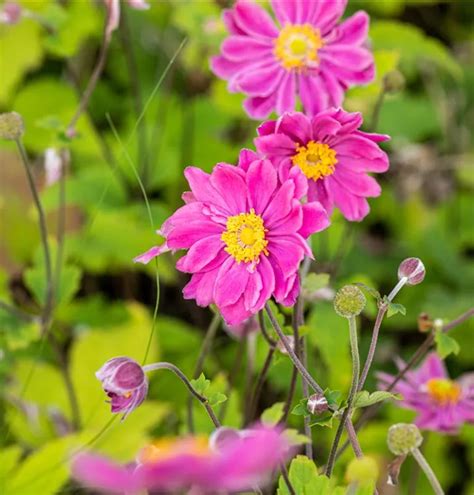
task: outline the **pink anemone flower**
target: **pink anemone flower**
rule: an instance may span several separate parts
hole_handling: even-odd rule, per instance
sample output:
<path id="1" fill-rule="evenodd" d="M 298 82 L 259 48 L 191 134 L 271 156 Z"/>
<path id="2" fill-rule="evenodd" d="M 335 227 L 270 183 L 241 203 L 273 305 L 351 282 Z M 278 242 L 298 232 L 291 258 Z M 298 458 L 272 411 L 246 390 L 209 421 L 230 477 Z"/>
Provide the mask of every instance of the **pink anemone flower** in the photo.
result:
<path id="1" fill-rule="evenodd" d="M 455 434 L 464 423 L 474 423 L 474 374 L 468 374 L 455 381 L 450 379 L 443 362 L 436 353 L 432 352 L 427 357 L 423 363 L 417 370 L 408 372 L 403 379 L 396 386 L 394 391 L 402 395 L 404 400 L 398 403 L 404 408 L 413 410 L 419 413 L 414 423 L 421 429 L 436 431 L 451 434 Z M 379 388 L 384 389 L 395 377 L 385 373 L 378 373 L 380 381 Z M 400 369 L 406 364 L 400 360 L 397 364 Z"/>
<path id="2" fill-rule="evenodd" d="M 256 149 L 278 167 L 280 179 L 283 180 L 296 171 L 308 181 L 308 201 L 319 201 L 331 215 L 334 206 L 340 209 L 345 218 L 351 221 L 360 221 L 369 213 L 369 206 L 366 198 L 380 196 L 381 188 L 368 172 L 386 172 L 389 166 L 387 154 L 377 144 L 390 138 L 386 135 L 365 133 L 359 130 L 363 120 L 360 113 L 348 113 L 341 109 L 327 109 L 312 118 L 298 112 L 286 113 L 276 121 L 267 121 L 258 128 L 259 137 L 255 141 Z"/>
<path id="3" fill-rule="evenodd" d="M 306 241 L 311 234 L 327 227 L 329 223 L 326 212 L 319 202 L 301 204 L 300 199 L 307 193 L 307 183 L 300 174 L 289 174 L 285 181 L 279 182 L 275 167 L 267 160 L 262 160 L 252 151 L 244 150 L 240 154 L 238 167 L 224 163 L 217 164 L 210 175 L 195 167 L 188 167 L 184 172 L 192 190 L 182 195 L 186 204 L 175 212 L 163 225 L 160 233 L 167 239 L 164 245 L 153 248 L 134 260 L 145 263 L 166 250 L 188 249 L 188 253 L 177 262 L 177 270 L 192 274 L 191 280 L 182 291 L 186 299 L 195 299 L 198 305 L 205 306 L 215 303 L 228 325 L 237 325 L 262 309 L 266 301 L 274 296 L 277 301 L 285 305 L 293 305 L 299 290 L 299 266 L 304 257 L 313 255 Z"/>
<path id="4" fill-rule="evenodd" d="M 249 1 L 239 0 L 233 8 L 224 11 L 223 19 L 230 34 L 221 45 L 221 54 L 211 59 L 211 67 L 216 75 L 228 81 L 229 91 L 245 93 L 248 97 L 243 104 L 251 118 L 260 119 L 266 118 L 274 109 L 278 115 L 295 109 L 297 94 L 307 115 L 312 115 L 332 106 L 340 106 L 344 98 L 344 93 L 350 86 L 369 83 L 374 77 L 373 54 L 366 48 L 369 18 L 365 12 L 360 11 L 338 25 L 348 0 L 271 0 L 277 24 L 264 8 Z"/>
<path id="5" fill-rule="evenodd" d="M 186 437 L 175 440 L 169 439 L 162 439 L 148 446 L 138 455 L 137 462 L 126 466 L 119 465 L 105 458 L 90 454 L 83 454 L 77 457 L 72 466 L 73 476 L 85 486 L 107 493 L 126 493 L 130 495 L 140 493 L 144 490 L 173 492 L 184 490 L 195 490 L 200 493 L 216 493 L 216 491 L 238 491 L 251 489 L 266 483 L 274 470 L 288 457 L 290 451 L 287 441 L 278 429 L 260 426 L 251 429 L 240 431 L 223 428 L 216 430 L 209 441 L 203 437 Z"/>

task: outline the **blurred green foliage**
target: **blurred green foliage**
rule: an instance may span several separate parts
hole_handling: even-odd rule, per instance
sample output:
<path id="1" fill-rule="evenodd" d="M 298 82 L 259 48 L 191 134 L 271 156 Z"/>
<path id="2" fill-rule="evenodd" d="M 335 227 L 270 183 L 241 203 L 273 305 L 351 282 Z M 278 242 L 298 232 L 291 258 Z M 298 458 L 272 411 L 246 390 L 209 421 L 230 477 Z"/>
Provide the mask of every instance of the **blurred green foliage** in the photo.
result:
<path id="1" fill-rule="evenodd" d="M 126 355 L 142 361 L 151 330 L 156 329 L 147 362 L 159 359 L 173 362 L 192 378 L 201 341 L 212 314 L 180 296 L 186 277 L 174 271 L 175 256 L 167 255 L 146 267 L 132 263 L 133 257 L 161 241 L 154 231 L 181 202 L 184 167 L 194 164 L 208 171 L 218 161 L 234 163 L 241 147 L 251 147 L 257 123 L 249 120 L 242 110 L 242 95 L 231 94 L 208 70 L 208 56 L 217 53 L 225 32 L 220 16 L 224 1 L 152 1 L 150 11 L 139 12 L 122 5 L 122 24 L 113 36 L 105 69 L 85 114 L 78 121 L 76 138 L 69 140 L 64 134 L 96 62 L 106 17 L 102 3 L 83 0 L 21 0 L 29 15 L 15 25 L 0 25 L 0 108 L 22 114 L 26 128 L 24 139 L 45 208 L 55 261 L 60 184 L 45 185 L 44 153 L 47 148 L 69 149 L 70 157 L 65 180 L 66 235 L 51 331 L 55 345 L 41 339 L 38 321 L 26 321 L 0 308 L 0 493 L 7 495 L 49 494 L 80 489 L 69 481 L 68 461 L 74 451 L 100 433 L 111 417 L 95 372 L 111 356 Z M 468 2 L 384 0 L 349 2 L 348 14 L 361 8 L 372 14 L 370 34 L 378 72 L 374 83 L 348 91 L 345 108 L 363 113 L 368 126 L 384 86 L 395 73 L 400 85 L 384 97 L 377 130 L 393 136 L 388 145 L 392 170 L 382 179 L 383 195 L 371 202 L 372 212 L 361 224 L 349 225 L 336 213 L 331 228 L 312 239 L 316 262 L 304 290 L 313 292 L 359 281 L 386 294 L 395 285 L 398 263 L 407 256 L 420 256 L 428 269 L 424 284 L 405 288 L 397 299 L 407 310 L 384 321 L 374 368 L 394 372 L 393 356 L 409 357 L 425 337 L 417 331 L 416 319 L 420 312 L 448 321 L 472 306 L 474 281 L 473 132 L 474 126 L 473 11 Z M 0 142 L 0 299 L 35 315 L 44 301 L 45 281 L 36 217 L 22 167 L 12 143 Z M 184 433 L 188 393 L 172 374 L 162 371 L 152 376 L 149 399 L 123 422 L 114 421 L 92 447 L 119 460 L 130 461 L 137 449 L 154 436 Z M 217 410 L 226 406 L 226 425 L 240 427 L 249 401 L 250 388 L 264 363 L 269 345 L 259 335 L 242 344 L 220 330 L 204 368 Z M 346 321 L 336 315 L 329 301 L 313 299 L 307 306 L 306 329 L 309 367 L 321 384 L 346 394 L 350 383 L 351 365 Z M 465 467 L 474 462 L 474 428 L 466 426 L 457 438 L 430 433 L 424 452 L 450 494 L 470 494 L 474 488 Z M 413 420 L 413 414 L 387 402 L 376 419 L 360 431 L 362 449 L 379 461 L 382 471 L 391 459 L 384 440 L 390 423 Z M 292 367 L 286 355 L 276 352 L 258 409 L 268 420 L 279 414 L 288 391 Z M 439 342 L 453 377 L 473 368 L 474 326 L 472 319 L 449 334 L 456 342 Z M 288 473 L 299 494 L 341 494 L 346 489 L 329 482 L 306 457 L 299 456 L 292 462 Z M 377 306 L 371 299 L 359 320 L 362 357 L 366 354 Z M 325 461 L 334 430 L 315 425 L 313 435 L 316 457 Z M 196 430 L 209 433 L 213 427 L 200 404 L 193 404 Z M 352 454 L 348 450 L 335 468 L 340 484 Z M 409 460 L 402 472 L 402 493 L 406 493 L 414 467 Z M 71 388 L 77 402 L 81 428 L 72 428 Z M 140 175 L 150 203 L 152 226 L 135 173 Z M 157 271 L 160 277 L 159 312 L 153 324 Z M 431 493 L 427 481 L 420 477 L 415 493 Z M 289 415 L 290 427 L 302 429 L 302 416 Z M 255 359 L 236 361 L 247 347 Z M 279 479 L 278 494 L 288 494 L 285 482 Z M 303 397 L 298 383 L 293 406 Z M 373 391 L 376 382 L 371 374 L 366 389 Z M 279 321 L 290 321 L 283 309 Z M 118 130 L 117 140 L 109 122 Z"/>

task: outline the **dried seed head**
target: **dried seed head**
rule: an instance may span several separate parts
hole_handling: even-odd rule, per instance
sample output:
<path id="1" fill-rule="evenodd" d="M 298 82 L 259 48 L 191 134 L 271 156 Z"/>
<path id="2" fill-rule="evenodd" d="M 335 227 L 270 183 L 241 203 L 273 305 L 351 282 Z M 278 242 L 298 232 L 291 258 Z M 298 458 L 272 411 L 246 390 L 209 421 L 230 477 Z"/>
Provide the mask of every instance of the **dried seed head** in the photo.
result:
<path id="1" fill-rule="evenodd" d="M 419 447 L 422 443 L 423 439 L 417 426 L 412 424 L 400 423 L 393 425 L 388 429 L 387 442 L 389 448 L 392 453 L 398 456 L 408 454 Z"/>
<path id="2" fill-rule="evenodd" d="M 319 393 L 315 393 L 308 398 L 307 403 L 307 410 L 313 415 L 319 415 L 327 411 L 328 411 L 329 407 L 328 402 L 324 394 Z"/>
<path id="3" fill-rule="evenodd" d="M 406 283 L 409 285 L 416 285 L 422 282 L 425 276 L 426 271 L 423 262 L 418 258 L 407 258 L 399 265 L 398 272 L 398 279 L 407 278 Z"/>
<path id="4" fill-rule="evenodd" d="M 336 313 L 343 317 L 348 318 L 359 315 L 365 307 L 366 303 L 366 298 L 360 289 L 354 285 L 348 285 L 341 288 L 336 294 L 334 301 L 334 306 Z"/>
<path id="5" fill-rule="evenodd" d="M 17 113 L 13 112 L 6 113 L 0 114 L 0 138 L 7 140 L 17 140 L 23 135 L 24 131 L 24 126 L 22 117 Z"/>
<path id="6" fill-rule="evenodd" d="M 372 482 L 377 481 L 379 473 L 379 469 L 376 461 L 372 457 L 363 456 L 363 457 L 354 459 L 350 462 L 347 468 L 346 475 L 346 480 L 350 483 L 356 483 L 362 485 Z"/>

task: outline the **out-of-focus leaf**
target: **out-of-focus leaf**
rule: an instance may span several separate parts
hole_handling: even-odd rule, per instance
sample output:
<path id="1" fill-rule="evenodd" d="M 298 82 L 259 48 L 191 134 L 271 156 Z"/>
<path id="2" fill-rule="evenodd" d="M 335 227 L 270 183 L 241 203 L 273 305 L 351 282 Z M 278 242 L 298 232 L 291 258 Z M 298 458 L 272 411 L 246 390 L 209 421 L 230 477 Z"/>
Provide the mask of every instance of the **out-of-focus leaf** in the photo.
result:
<path id="1" fill-rule="evenodd" d="M 278 402 L 274 404 L 269 408 L 268 408 L 262 413 L 261 418 L 262 422 L 267 425 L 272 426 L 276 425 L 281 419 L 283 415 L 284 411 L 285 403 L 283 402 Z"/>
<path id="2" fill-rule="evenodd" d="M 302 455 L 297 455 L 292 461 L 289 470 L 289 479 L 295 491 L 298 495 L 330 495 L 332 491 L 329 478 L 323 475 L 319 475 L 316 466 L 312 460 Z M 283 478 L 280 476 L 278 487 L 278 495 L 289 495 L 289 491 Z"/>
<path id="3" fill-rule="evenodd" d="M 460 350 L 460 346 L 456 340 L 445 333 L 439 331 L 435 333 L 435 338 L 436 348 L 437 352 L 442 359 L 444 359 L 451 354 L 457 355 Z"/>
<path id="4" fill-rule="evenodd" d="M 312 441 L 305 435 L 301 434 L 298 430 L 294 429 L 285 429 L 283 432 L 286 441 L 288 442 L 289 446 L 294 447 L 304 444 L 310 443 Z"/>
<path id="5" fill-rule="evenodd" d="M 372 393 L 364 390 L 359 392 L 356 396 L 354 400 L 353 406 L 362 408 L 363 407 L 367 407 L 382 401 L 389 399 L 401 400 L 402 396 L 399 394 L 395 394 L 385 391 L 376 391 Z"/>

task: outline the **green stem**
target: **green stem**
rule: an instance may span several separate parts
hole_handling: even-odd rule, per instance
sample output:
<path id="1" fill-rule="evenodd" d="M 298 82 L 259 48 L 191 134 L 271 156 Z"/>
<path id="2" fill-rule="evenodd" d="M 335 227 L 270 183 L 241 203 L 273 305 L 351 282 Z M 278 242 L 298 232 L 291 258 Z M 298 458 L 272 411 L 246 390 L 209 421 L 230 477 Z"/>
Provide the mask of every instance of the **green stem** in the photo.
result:
<path id="1" fill-rule="evenodd" d="M 444 495 L 444 492 L 434 472 L 429 464 L 426 459 L 418 448 L 415 448 L 411 453 L 415 459 L 422 470 L 423 470 L 431 485 L 435 494 L 438 495 Z"/>

